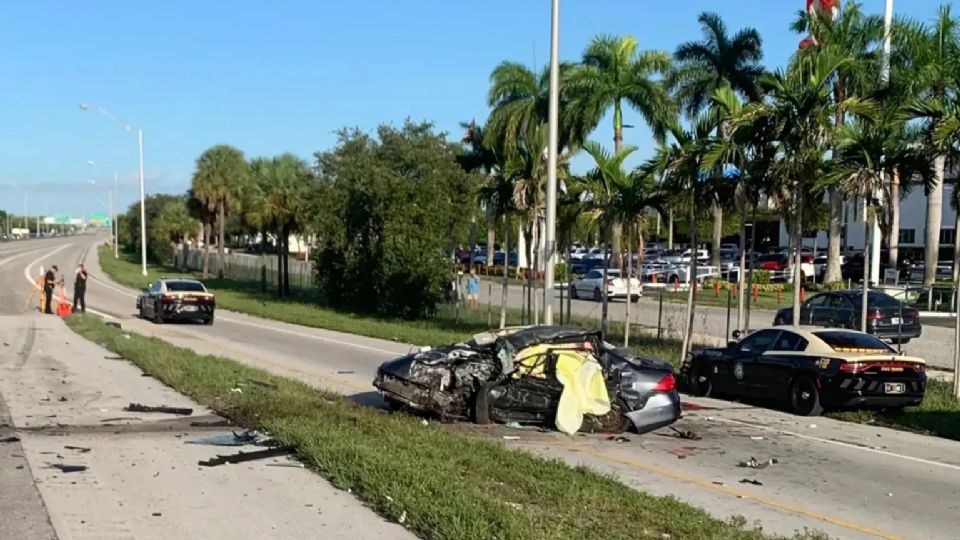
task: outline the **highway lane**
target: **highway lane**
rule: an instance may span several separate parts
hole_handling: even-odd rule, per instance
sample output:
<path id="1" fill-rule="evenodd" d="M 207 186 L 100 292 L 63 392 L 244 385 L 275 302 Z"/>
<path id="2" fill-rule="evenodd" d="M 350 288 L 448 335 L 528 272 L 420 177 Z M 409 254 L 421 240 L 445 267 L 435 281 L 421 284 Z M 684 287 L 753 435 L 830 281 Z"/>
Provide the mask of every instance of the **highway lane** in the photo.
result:
<path id="1" fill-rule="evenodd" d="M 762 524 L 766 530 L 783 533 L 805 528 L 819 529 L 839 538 L 955 538 L 956 515 L 960 507 L 960 444 L 868 426 L 850 425 L 823 418 L 808 419 L 745 405 L 713 400 L 696 400 L 708 409 L 688 410 L 677 427 L 701 434 L 702 441 L 678 440 L 670 430 L 630 437 L 630 443 L 617 444 L 600 437 L 567 437 L 552 433 L 516 432 L 522 439 L 507 444 L 576 464 L 588 464 L 644 491 L 674 496 L 701 507 L 723 519 L 737 514 Z M 118 318 L 126 329 L 163 338 L 204 353 L 220 354 L 322 387 L 350 394 L 370 404 L 379 402 L 370 384 L 376 366 L 385 359 L 407 352 L 411 346 L 262 320 L 222 311 L 213 327 L 186 325 L 154 325 L 133 317 L 135 292 L 104 281 L 92 249 L 86 257 L 93 279 L 88 288 L 89 307 Z M 0 267 L 0 294 L 23 295 L 40 264 L 58 263 L 62 269 L 71 268 L 92 242 L 91 237 L 51 241 L 43 247 L 60 250 L 51 257 L 32 252 Z M 763 470 L 740 468 L 737 464 L 752 457 L 762 460 L 776 457 L 780 463 Z M 466 428 L 498 439 L 506 428 Z M 744 479 L 760 481 L 763 485 L 741 484 Z"/>

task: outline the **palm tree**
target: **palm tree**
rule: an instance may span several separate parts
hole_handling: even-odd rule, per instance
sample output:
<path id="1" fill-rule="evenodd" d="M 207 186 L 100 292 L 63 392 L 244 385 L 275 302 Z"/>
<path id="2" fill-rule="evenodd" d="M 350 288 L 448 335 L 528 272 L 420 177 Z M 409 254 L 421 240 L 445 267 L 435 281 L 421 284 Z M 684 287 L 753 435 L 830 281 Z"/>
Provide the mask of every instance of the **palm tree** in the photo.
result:
<path id="1" fill-rule="evenodd" d="M 623 163 L 637 148 L 632 146 L 627 146 L 612 154 L 595 141 L 589 141 L 584 146 L 584 151 L 594 159 L 595 167 L 584 178 L 583 190 L 587 201 L 587 211 L 605 241 L 609 241 L 615 227 L 622 227 L 624 214 L 619 199 L 633 182 L 633 174 L 625 172 Z M 603 270 L 603 285 L 601 289 L 602 315 L 601 323 L 603 334 L 607 335 L 609 327 L 608 309 L 607 280 L 610 259 L 615 252 L 605 259 Z"/>
<path id="2" fill-rule="evenodd" d="M 273 229 L 271 212 L 265 198 L 267 193 L 271 188 L 272 167 L 273 161 L 268 158 L 260 157 L 250 161 L 251 182 L 243 194 L 242 210 L 241 219 L 246 227 L 260 235 L 261 249 L 261 291 L 266 292 L 267 288 L 266 255 L 268 243 L 268 234 Z"/>
<path id="3" fill-rule="evenodd" d="M 290 153 L 286 153 L 271 159 L 267 170 L 266 185 L 261 187 L 265 195 L 266 215 L 267 222 L 272 224 L 277 238 L 278 260 L 278 296 L 287 296 L 291 294 L 289 279 L 289 236 L 303 232 L 306 217 L 304 211 L 308 191 L 313 178 L 313 172 L 302 159 Z"/>
<path id="4" fill-rule="evenodd" d="M 812 40 L 800 54 L 812 55 L 827 54 L 839 57 L 845 56 L 854 60 L 843 64 L 833 81 L 834 103 L 841 104 L 849 97 L 866 95 L 876 81 L 874 75 L 880 71 L 880 53 L 877 48 L 884 34 L 884 22 L 880 16 L 864 15 L 860 3 L 850 2 L 843 7 L 835 19 L 830 10 L 813 13 L 801 11 L 792 26 L 793 31 L 812 36 Z M 844 198 L 834 185 L 829 188 L 830 214 L 827 261 L 824 282 L 828 283 L 841 281 L 840 261 L 842 238 L 842 219 Z M 845 123 L 845 116 L 839 108 L 835 112 L 834 124 L 839 127 Z"/>
<path id="5" fill-rule="evenodd" d="M 697 242 L 698 218 L 702 208 L 709 207 L 716 199 L 716 184 L 709 174 L 710 169 L 705 169 L 704 160 L 709 148 L 708 143 L 718 124 L 714 115 L 705 114 L 698 117 L 690 131 L 685 131 L 675 125 L 672 131 L 673 142 L 669 144 L 661 144 L 652 159 L 644 165 L 644 169 L 664 179 L 663 188 L 664 192 L 673 194 L 672 206 L 678 209 L 686 209 L 689 213 L 690 244 L 692 252 L 695 253 Z M 686 317 L 681 354 L 684 358 L 692 347 L 693 328 L 696 304 L 696 287 L 698 272 L 698 264 L 697 257 L 692 255 L 689 270 L 689 286 L 686 311 Z"/>
<path id="6" fill-rule="evenodd" d="M 200 226 L 200 233 L 197 238 L 198 244 L 202 242 L 204 246 L 204 250 L 202 270 L 202 278 L 207 279 L 209 271 L 209 247 L 213 224 L 216 222 L 216 214 L 208 208 L 206 201 L 202 200 L 196 196 L 194 189 L 192 188 L 187 191 L 188 197 L 187 204 L 188 212 L 191 217 L 199 222 Z"/>
<path id="7" fill-rule="evenodd" d="M 786 70 L 763 78 L 762 82 L 770 95 L 772 101 L 757 106 L 757 112 L 774 120 L 778 154 L 773 170 L 780 183 L 778 190 L 792 221 L 791 231 L 795 248 L 793 268 L 794 299 L 793 312 L 794 325 L 800 323 L 800 297 L 803 280 L 801 269 L 801 251 L 804 226 L 804 212 L 809 205 L 811 193 L 815 197 L 818 180 L 824 177 L 827 160 L 825 156 L 831 147 L 834 116 L 838 110 L 843 114 L 872 111 L 872 106 L 854 98 L 848 98 L 839 103 L 835 103 L 832 83 L 838 73 L 854 60 L 849 57 L 826 50 L 817 55 L 797 55 Z"/>
<path id="8" fill-rule="evenodd" d="M 474 122 L 460 124 L 465 128 L 465 134 L 462 140 L 464 151 L 457 158 L 460 165 L 466 172 L 479 172 L 489 179 L 503 170 L 503 152 L 496 143 L 501 142 L 487 140 L 484 135 L 484 127 Z M 479 201 L 487 218 L 487 258 L 486 265 L 488 274 L 493 262 L 495 239 L 495 228 L 496 222 L 499 217 L 494 211 L 493 207 L 487 199 L 480 197 Z"/>
<path id="9" fill-rule="evenodd" d="M 584 52 L 581 64 L 570 70 L 563 83 L 570 98 L 569 110 L 577 120 L 574 125 L 595 128 L 609 109 L 613 108 L 614 153 L 618 154 L 623 148 L 623 107 L 624 101 L 638 112 L 651 128 L 657 140 L 662 141 L 674 116 L 672 104 L 660 77 L 668 72 L 670 65 L 669 53 L 661 51 L 639 51 L 636 39 L 632 37 L 596 36 Z M 612 254 L 621 255 L 621 224 L 613 223 L 612 228 Z"/>
<path id="10" fill-rule="evenodd" d="M 879 114 L 875 116 L 863 116 L 848 124 L 841 127 L 836 136 L 837 153 L 831 163 L 829 171 L 824 180 L 830 185 L 835 185 L 845 194 L 863 198 L 874 211 L 868 212 L 870 223 L 865 225 L 866 231 L 872 230 L 874 221 L 883 210 L 883 205 L 876 199 L 876 194 L 883 191 L 886 185 L 884 174 L 894 170 L 911 179 L 919 177 L 927 183 L 932 181 L 933 173 L 928 157 L 919 151 L 917 147 L 907 144 L 902 122 L 888 115 Z M 865 264 L 864 273 L 861 330 L 866 331 L 866 315 L 869 272 L 869 267 Z M 879 249 L 880 239 L 874 238 L 869 242 L 873 249 Z"/>
<path id="11" fill-rule="evenodd" d="M 705 12 L 698 17 L 705 39 L 681 44 L 673 54 L 677 64 L 669 79 L 670 86 L 674 89 L 675 96 L 688 116 L 695 117 L 711 104 L 711 98 L 720 88 L 728 88 L 750 101 L 759 101 L 762 96 L 757 82 L 765 70 L 760 64 L 763 55 L 761 37 L 754 28 L 744 28 L 731 37 L 722 18 L 717 13 Z M 722 238 L 723 207 L 718 203 L 713 205 L 713 228 L 711 258 L 713 266 L 720 266 L 719 246 Z M 726 126 L 720 123 L 721 136 L 726 136 Z"/>
<path id="12" fill-rule="evenodd" d="M 930 27 L 910 23 L 902 25 L 901 45 L 912 60 L 912 69 L 909 76 L 911 94 L 920 96 L 920 101 L 909 109 L 911 118 L 921 120 L 927 129 L 928 148 L 935 150 L 943 148 L 942 141 L 938 142 L 937 135 L 946 118 L 942 113 L 946 110 L 944 103 L 960 90 L 957 74 L 958 59 L 960 55 L 960 19 L 954 16 L 950 5 L 943 5 L 935 22 Z M 943 184 L 946 168 L 947 154 L 939 152 L 934 160 L 935 179 L 927 189 L 924 287 L 930 287 L 936 279 L 936 266 L 939 256 L 940 233 L 942 222 Z"/>
<path id="13" fill-rule="evenodd" d="M 507 305 L 509 278 L 510 232 L 512 217 L 515 212 L 513 179 L 504 174 L 506 166 L 503 162 L 503 153 L 497 150 L 496 143 L 483 136 L 483 129 L 473 124 L 464 140 L 469 149 L 461 159 L 460 164 L 467 170 L 486 170 L 485 182 L 479 189 L 478 198 L 485 208 L 488 218 L 487 265 L 489 271 L 495 256 L 494 229 L 497 222 L 504 224 L 504 270 L 501 299 L 499 328 L 505 328 L 507 316 Z"/>
<path id="14" fill-rule="evenodd" d="M 224 265 L 225 228 L 227 214 L 236 209 L 245 185 L 249 177 L 249 168 L 241 151 L 228 145 L 217 145 L 204 152 L 198 159 L 193 177 L 192 186 L 196 197 L 205 202 L 209 210 L 216 212 L 219 230 L 218 247 L 219 262 L 218 277 L 224 278 Z"/>

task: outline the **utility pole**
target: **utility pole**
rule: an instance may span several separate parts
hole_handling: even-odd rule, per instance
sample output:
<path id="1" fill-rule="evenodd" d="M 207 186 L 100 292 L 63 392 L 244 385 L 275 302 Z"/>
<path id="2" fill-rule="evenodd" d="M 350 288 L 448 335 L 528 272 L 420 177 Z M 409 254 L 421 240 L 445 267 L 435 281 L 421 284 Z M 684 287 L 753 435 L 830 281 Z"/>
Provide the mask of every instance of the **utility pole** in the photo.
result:
<path id="1" fill-rule="evenodd" d="M 553 296 L 556 256 L 556 225 L 557 187 L 558 139 L 559 94 L 559 0 L 552 0 L 551 18 L 550 83 L 549 93 L 548 132 L 548 157 L 546 207 L 546 226 L 545 267 L 544 286 L 547 299 L 544 306 L 544 325 L 553 325 Z"/>
<path id="2" fill-rule="evenodd" d="M 119 231 L 119 225 L 117 221 L 117 213 L 116 206 L 114 206 L 111 217 L 111 229 L 114 239 L 114 255 L 116 260 L 118 257 Z M 115 170 L 114 177 L 115 181 L 114 192 L 116 198 L 119 199 L 118 184 L 118 174 Z M 119 205 L 119 200 L 117 202 Z"/>

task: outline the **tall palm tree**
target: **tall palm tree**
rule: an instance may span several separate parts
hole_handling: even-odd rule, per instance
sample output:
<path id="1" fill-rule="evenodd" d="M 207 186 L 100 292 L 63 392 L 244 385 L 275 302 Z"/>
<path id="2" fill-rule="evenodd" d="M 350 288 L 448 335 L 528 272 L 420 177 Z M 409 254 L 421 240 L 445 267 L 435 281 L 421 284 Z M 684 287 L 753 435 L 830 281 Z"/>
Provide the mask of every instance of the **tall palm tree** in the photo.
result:
<path id="1" fill-rule="evenodd" d="M 941 112 L 945 110 L 945 103 L 960 90 L 957 73 L 960 56 L 960 20 L 953 15 L 951 6 L 945 5 L 940 8 L 938 18 L 929 26 L 910 23 L 902 25 L 902 46 L 913 61 L 910 76 L 912 94 L 920 96 L 920 101 L 910 108 L 911 118 L 923 121 L 928 133 L 928 148 L 934 150 L 944 148 L 936 136 L 945 120 Z M 942 221 L 943 185 L 946 168 L 947 154 L 939 152 L 934 160 L 935 179 L 927 189 L 924 286 L 931 286 L 936 278 L 936 266 L 939 256 L 940 233 Z"/>
<path id="2" fill-rule="evenodd" d="M 277 238 L 279 279 L 278 280 L 278 296 L 289 296 L 291 292 L 289 278 L 289 236 L 304 232 L 305 219 L 304 210 L 313 175 L 312 171 L 304 161 L 293 154 L 287 153 L 272 158 L 268 168 L 267 185 L 262 187 L 265 194 L 267 221 L 272 224 Z"/>
<path id="3" fill-rule="evenodd" d="M 827 160 L 825 156 L 831 148 L 835 114 L 839 111 L 844 114 L 872 111 L 872 105 L 855 98 L 848 98 L 839 103 L 834 100 L 835 95 L 832 83 L 838 72 L 854 60 L 847 56 L 825 51 L 817 55 L 797 55 L 786 70 L 763 78 L 762 82 L 771 98 L 769 102 L 756 106 L 761 115 L 774 119 L 779 157 L 774 165 L 775 176 L 780 180 L 779 192 L 791 217 L 794 252 L 793 271 L 794 296 L 793 315 L 794 324 L 800 323 L 800 298 L 803 279 L 801 268 L 801 251 L 804 226 L 804 211 L 809 207 L 811 193 L 815 197 L 818 180 L 824 177 Z"/>
<path id="4" fill-rule="evenodd" d="M 204 247 L 204 251 L 202 267 L 202 275 L 205 280 L 208 276 L 209 272 L 209 251 L 210 237 L 212 234 L 212 228 L 216 221 L 216 213 L 210 210 L 206 202 L 198 197 L 192 187 L 187 192 L 188 197 L 187 202 L 188 214 L 200 224 L 200 232 L 197 239 L 199 244 L 202 243 Z"/>
<path id="5" fill-rule="evenodd" d="M 484 127 L 474 122 L 460 124 L 466 130 L 462 142 L 464 151 L 457 156 L 458 162 L 465 171 L 483 174 L 489 183 L 492 176 L 499 174 L 503 168 L 504 154 L 500 146 L 501 141 L 490 141 L 484 135 Z M 493 262 L 495 239 L 495 227 L 497 220 L 500 216 L 496 214 L 489 200 L 481 196 L 478 201 L 482 206 L 487 219 L 487 258 L 486 265 L 488 274 Z"/>
<path id="6" fill-rule="evenodd" d="M 613 109 L 614 153 L 619 153 L 623 148 L 623 104 L 627 104 L 639 113 L 652 130 L 656 139 L 662 142 L 675 115 L 668 94 L 661 78 L 667 73 L 670 67 L 670 58 L 668 53 L 661 51 L 640 51 L 635 37 L 596 36 L 584 52 L 581 64 L 570 70 L 563 83 L 570 98 L 569 109 L 579 124 L 595 128 L 608 110 Z M 612 235 L 612 253 L 618 255 L 622 253 L 620 224 L 613 224 Z"/>
<path id="7" fill-rule="evenodd" d="M 507 320 L 507 306 L 509 279 L 510 229 L 513 225 L 512 218 L 516 210 L 514 203 L 514 186 L 511 178 L 499 173 L 488 176 L 487 181 L 479 190 L 479 196 L 486 206 L 493 219 L 502 223 L 504 228 L 504 237 L 503 241 L 504 261 L 499 324 L 500 329 L 505 328 Z M 488 264 L 492 262 L 495 255 L 495 251 L 492 246 L 488 246 L 487 256 Z"/>
<path id="8" fill-rule="evenodd" d="M 192 184 L 195 196 L 204 201 L 210 211 L 216 211 L 219 232 L 218 245 L 219 264 L 218 277 L 224 278 L 225 228 L 227 214 L 236 209 L 249 176 L 249 168 L 241 151 L 229 145 L 217 145 L 207 150 L 198 158 Z"/>
<path id="9" fill-rule="evenodd" d="M 711 104 L 711 98 L 720 88 L 728 88 L 750 101 L 759 101 L 762 95 L 758 85 L 759 78 L 765 72 L 760 62 L 762 58 L 762 39 L 754 28 L 744 28 L 731 37 L 722 18 L 717 13 L 705 12 L 698 17 L 704 37 L 702 41 L 694 41 L 681 44 L 674 53 L 676 66 L 668 79 L 677 99 L 688 116 L 695 117 Z M 713 205 L 713 228 L 711 258 L 712 266 L 720 266 L 719 246 L 722 238 L 723 207 L 718 203 Z M 721 122 L 719 130 L 726 132 L 726 126 Z"/>
<path id="10" fill-rule="evenodd" d="M 877 82 L 875 74 L 880 72 L 880 55 L 879 46 L 884 33 L 884 22 L 881 16 L 865 15 L 859 2 L 849 2 L 841 8 L 836 18 L 831 10 L 815 12 L 800 11 L 791 28 L 798 33 L 812 36 L 812 40 L 804 42 L 804 48 L 800 54 L 812 55 L 827 54 L 838 57 L 846 56 L 854 61 L 843 63 L 832 83 L 835 104 L 843 103 L 848 97 L 865 96 Z M 842 225 L 844 196 L 833 186 L 828 189 L 831 210 L 828 237 L 827 260 L 824 282 L 828 283 L 841 281 L 841 263 Z M 835 112 L 834 124 L 840 126 L 844 124 L 845 116 L 839 108 Z"/>
<path id="11" fill-rule="evenodd" d="M 902 123 L 888 115 L 879 114 L 872 116 L 863 116 L 841 127 L 836 135 L 837 152 L 824 179 L 830 185 L 835 185 L 845 194 L 863 198 L 874 211 L 868 212 L 870 223 L 866 225 L 866 231 L 873 230 L 873 223 L 883 211 L 883 204 L 877 199 L 876 193 L 884 191 L 886 182 L 884 176 L 886 172 L 896 170 L 906 178 L 921 178 L 926 184 L 932 181 L 933 173 L 930 161 L 917 147 L 907 144 L 903 136 L 904 130 Z M 861 330 L 866 332 L 866 296 L 868 291 L 869 269 L 865 264 L 864 273 Z M 872 249 L 879 249 L 880 239 L 873 238 L 870 242 Z"/>
<path id="12" fill-rule="evenodd" d="M 272 168 L 273 162 L 270 158 L 260 157 L 250 161 L 251 181 L 243 194 L 243 202 L 241 206 L 241 220 L 248 229 L 259 234 L 261 246 L 261 291 L 266 292 L 267 288 L 266 255 L 268 243 L 268 235 L 273 230 L 272 217 L 270 209 L 266 201 L 266 194 L 271 188 Z"/>

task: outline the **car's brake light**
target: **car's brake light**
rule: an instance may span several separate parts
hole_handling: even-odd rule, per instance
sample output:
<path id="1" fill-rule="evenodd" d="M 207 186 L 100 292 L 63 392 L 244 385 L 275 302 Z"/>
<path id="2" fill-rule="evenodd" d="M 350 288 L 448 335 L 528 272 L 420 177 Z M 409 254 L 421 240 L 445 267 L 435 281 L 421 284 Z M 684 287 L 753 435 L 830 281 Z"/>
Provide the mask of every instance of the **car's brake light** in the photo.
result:
<path id="1" fill-rule="evenodd" d="M 672 372 L 665 376 L 654 386 L 653 391 L 656 392 L 671 392 L 676 390 L 676 380 Z"/>
<path id="2" fill-rule="evenodd" d="M 165 302 L 173 301 L 177 298 L 173 295 L 166 294 L 162 295 L 161 300 Z"/>
<path id="3" fill-rule="evenodd" d="M 801 259 L 802 263 L 806 264 L 809 263 L 813 263 L 814 260 L 812 256 L 806 255 L 808 256 L 802 256 Z"/>
<path id="4" fill-rule="evenodd" d="M 839 366 L 839 371 L 846 373 L 858 373 L 875 369 L 882 371 L 890 371 L 901 372 L 905 370 L 913 370 L 917 372 L 924 372 L 926 367 L 922 364 L 910 362 L 894 361 L 889 361 L 885 362 L 842 362 Z"/>
<path id="5" fill-rule="evenodd" d="M 883 319 L 883 314 L 879 311 L 870 311 L 867 315 L 867 319 L 870 320 L 879 320 Z"/>

